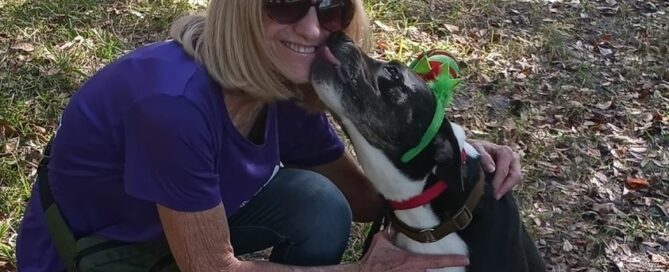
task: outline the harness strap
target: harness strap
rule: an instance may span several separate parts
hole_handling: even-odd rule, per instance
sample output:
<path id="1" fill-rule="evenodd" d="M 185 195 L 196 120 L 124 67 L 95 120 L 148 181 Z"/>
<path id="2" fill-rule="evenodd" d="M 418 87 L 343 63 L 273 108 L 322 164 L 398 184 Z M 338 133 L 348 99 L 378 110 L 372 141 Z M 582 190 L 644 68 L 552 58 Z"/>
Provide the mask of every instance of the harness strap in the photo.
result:
<path id="1" fill-rule="evenodd" d="M 63 263 L 68 271 L 74 271 L 74 260 L 76 248 L 76 239 L 66 223 L 58 207 L 54 201 L 48 181 L 48 165 L 50 157 L 52 138 L 47 145 L 37 171 L 37 180 L 39 188 L 39 192 L 48 228 L 54 245 Z"/>
<path id="2" fill-rule="evenodd" d="M 452 217 L 448 220 L 442 221 L 440 224 L 433 228 L 425 229 L 417 229 L 406 224 L 397 218 L 395 214 L 391 211 L 389 212 L 388 217 L 389 218 L 393 228 L 415 241 L 423 243 L 431 243 L 440 240 L 449 234 L 459 230 L 465 229 L 471 222 L 473 218 L 472 211 L 475 209 L 484 193 L 484 174 L 481 172 L 481 176 L 465 202 L 464 206 Z"/>
<path id="3" fill-rule="evenodd" d="M 385 198 L 383 202 L 384 203 L 383 210 L 379 217 L 374 220 L 368 231 L 364 241 L 362 251 L 359 259 L 362 259 L 369 249 L 374 235 L 380 231 L 382 227 L 386 229 L 390 223 L 387 216 L 389 209 L 386 203 Z"/>

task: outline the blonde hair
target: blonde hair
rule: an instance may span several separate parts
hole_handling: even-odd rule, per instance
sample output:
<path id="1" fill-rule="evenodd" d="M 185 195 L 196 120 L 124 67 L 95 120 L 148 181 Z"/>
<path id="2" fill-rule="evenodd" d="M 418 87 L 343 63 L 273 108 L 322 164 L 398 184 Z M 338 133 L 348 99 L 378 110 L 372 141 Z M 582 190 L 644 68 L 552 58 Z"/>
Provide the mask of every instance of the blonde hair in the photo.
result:
<path id="1" fill-rule="evenodd" d="M 172 26 L 170 32 L 171 38 L 180 43 L 188 54 L 194 57 L 199 64 L 203 65 L 211 77 L 227 91 L 239 91 L 263 101 L 283 100 L 293 98 L 304 99 L 306 89 L 288 81 L 279 71 L 264 41 L 263 14 L 263 0 L 211 0 L 205 14 L 199 14 L 187 16 L 176 21 Z M 344 31 L 365 50 L 369 49 L 370 43 L 369 22 L 361 0 L 351 0 L 354 4 L 354 17 L 351 23 Z"/>

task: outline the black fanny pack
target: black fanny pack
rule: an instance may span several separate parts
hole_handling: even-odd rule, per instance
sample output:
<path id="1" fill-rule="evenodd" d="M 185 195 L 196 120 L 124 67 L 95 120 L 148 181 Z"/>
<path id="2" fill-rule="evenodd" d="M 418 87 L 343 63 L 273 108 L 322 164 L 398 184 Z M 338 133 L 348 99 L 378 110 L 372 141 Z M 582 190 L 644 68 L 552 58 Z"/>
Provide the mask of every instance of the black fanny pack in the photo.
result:
<path id="1" fill-rule="evenodd" d="M 160 241 L 138 242 L 129 243 L 105 238 L 96 234 L 79 238 L 75 238 L 71 230 L 65 221 L 58 207 L 53 199 L 48 181 L 48 171 L 47 166 L 49 161 L 51 145 L 51 140 L 45 150 L 37 172 L 37 179 L 41 201 L 49 231 L 54 245 L 63 263 L 68 271 L 95 272 L 116 272 L 120 271 L 135 272 L 145 271 L 166 272 L 175 272 L 179 270 L 165 240 Z"/>

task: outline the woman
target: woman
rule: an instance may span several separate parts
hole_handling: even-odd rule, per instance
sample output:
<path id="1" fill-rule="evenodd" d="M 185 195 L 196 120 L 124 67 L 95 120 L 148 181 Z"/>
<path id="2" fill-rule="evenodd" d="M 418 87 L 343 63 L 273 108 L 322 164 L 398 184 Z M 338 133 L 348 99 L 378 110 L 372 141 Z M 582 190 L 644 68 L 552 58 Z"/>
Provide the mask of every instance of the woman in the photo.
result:
<path id="1" fill-rule="evenodd" d="M 310 67 L 318 49 L 332 32 L 343 30 L 363 47 L 367 44 L 368 22 L 360 0 L 288 1 L 264 0 L 220 0 L 211 2 L 206 16 L 191 16 L 177 22 L 170 33 L 174 40 L 153 44 L 136 50 L 97 72 L 70 100 L 53 141 L 48 171 L 48 187 L 67 225 L 76 238 L 96 234 L 114 241 L 132 242 L 166 240 L 181 271 L 390 271 L 423 271 L 427 268 L 467 265 L 464 256 L 427 256 L 411 255 L 392 246 L 384 235 L 377 235 L 372 247 L 363 260 L 355 264 L 338 265 L 346 246 L 352 220 L 367 222 L 379 215 L 381 203 L 375 191 L 344 147 L 322 112 L 312 112 L 319 104 L 308 84 Z M 36 184 L 21 227 L 17 245 L 19 271 L 62 271 L 66 262 L 57 252 L 49 233 Z M 495 185 L 500 195 L 521 181 L 518 159 L 508 148 L 477 141 L 476 145 L 491 171 L 497 167 Z M 269 262 L 241 261 L 234 256 L 273 247 Z"/>

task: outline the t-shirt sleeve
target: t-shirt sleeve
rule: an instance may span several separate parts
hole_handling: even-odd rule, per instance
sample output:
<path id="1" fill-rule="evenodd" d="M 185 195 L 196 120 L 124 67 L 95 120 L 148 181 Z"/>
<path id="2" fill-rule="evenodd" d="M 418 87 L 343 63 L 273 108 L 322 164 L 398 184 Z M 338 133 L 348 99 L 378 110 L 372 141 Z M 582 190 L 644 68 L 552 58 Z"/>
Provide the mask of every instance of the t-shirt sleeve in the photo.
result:
<path id="1" fill-rule="evenodd" d="M 331 162 L 342 156 L 345 148 L 336 131 L 328 120 L 327 115 L 323 113 L 308 113 L 294 104 L 295 108 L 291 110 L 286 119 L 280 120 L 281 148 L 281 159 L 284 164 L 289 165 L 305 167 L 309 167 L 323 164 Z"/>
<path id="2" fill-rule="evenodd" d="M 137 102 L 123 115 L 125 146 L 124 183 L 126 193 L 136 198 L 157 203 L 172 209 L 182 211 L 199 211 L 212 208 L 221 203 L 219 178 L 215 169 L 215 151 L 213 138 L 207 120 L 199 109 L 186 98 L 163 95 L 156 95 Z"/>

